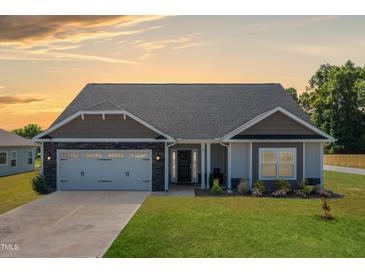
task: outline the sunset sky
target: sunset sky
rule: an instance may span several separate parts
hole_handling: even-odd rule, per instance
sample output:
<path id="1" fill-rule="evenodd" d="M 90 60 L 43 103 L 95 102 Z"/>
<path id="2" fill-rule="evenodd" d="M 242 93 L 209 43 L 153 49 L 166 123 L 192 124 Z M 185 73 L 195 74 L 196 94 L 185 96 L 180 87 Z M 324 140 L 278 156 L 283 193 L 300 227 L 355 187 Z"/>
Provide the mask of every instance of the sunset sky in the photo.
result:
<path id="1" fill-rule="evenodd" d="M 168 17 L 152 16 L 143 17 L 125 16 L 115 17 L 99 16 L 0 16 L 0 128 L 10 130 L 31 123 L 37 123 L 46 129 L 88 82 L 229 82 L 279 82 L 285 87 L 292 86 L 302 92 L 311 76 L 322 63 L 343 64 L 350 58 L 356 65 L 365 66 L 365 16 L 359 16 L 186 16 L 172 16 Z"/>

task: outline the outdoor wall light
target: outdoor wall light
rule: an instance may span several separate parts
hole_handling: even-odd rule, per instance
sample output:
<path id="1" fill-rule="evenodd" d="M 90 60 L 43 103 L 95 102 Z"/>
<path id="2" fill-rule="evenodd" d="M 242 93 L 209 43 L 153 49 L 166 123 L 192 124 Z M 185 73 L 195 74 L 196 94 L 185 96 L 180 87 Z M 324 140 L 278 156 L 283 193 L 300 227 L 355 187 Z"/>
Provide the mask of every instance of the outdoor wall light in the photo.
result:
<path id="1" fill-rule="evenodd" d="M 158 153 L 156 156 L 156 160 L 159 161 L 160 159 L 160 155 Z"/>
<path id="2" fill-rule="evenodd" d="M 47 156 L 47 160 L 51 160 L 51 156 Z"/>

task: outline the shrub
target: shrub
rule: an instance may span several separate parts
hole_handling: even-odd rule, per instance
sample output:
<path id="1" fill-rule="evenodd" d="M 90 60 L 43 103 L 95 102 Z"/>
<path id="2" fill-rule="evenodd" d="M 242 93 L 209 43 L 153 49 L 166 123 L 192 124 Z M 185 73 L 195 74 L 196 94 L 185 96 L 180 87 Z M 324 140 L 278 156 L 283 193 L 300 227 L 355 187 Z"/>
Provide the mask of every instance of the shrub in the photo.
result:
<path id="1" fill-rule="evenodd" d="M 40 194 L 47 194 L 55 191 L 56 190 L 56 186 L 54 183 L 50 183 L 45 180 L 44 176 L 40 175 L 38 175 L 32 179 L 32 189 Z"/>
<path id="2" fill-rule="evenodd" d="M 319 190 L 316 191 L 316 193 L 320 195 L 322 197 L 331 197 L 333 193 L 332 193 L 329 191 L 319 189 Z"/>
<path id="3" fill-rule="evenodd" d="M 307 196 L 307 195 L 304 191 L 300 190 L 298 190 L 295 192 L 296 196 L 297 196 L 301 198 L 306 198 Z"/>
<path id="4" fill-rule="evenodd" d="M 248 182 L 246 178 L 242 178 L 240 181 L 240 182 L 237 186 L 237 192 L 241 194 L 247 193 L 249 191 Z"/>
<path id="5" fill-rule="evenodd" d="M 314 185 L 313 188 L 313 192 L 317 193 L 317 192 L 321 190 L 320 184 L 316 184 L 318 185 Z"/>
<path id="6" fill-rule="evenodd" d="M 307 185 L 306 181 L 307 183 L 307 179 L 303 180 L 299 182 L 298 181 L 297 188 L 298 190 L 305 189 L 303 188 Z"/>
<path id="7" fill-rule="evenodd" d="M 263 193 L 259 188 L 255 187 L 253 187 L 252 191 L 252 195 L 257 197 L 261 197 Z"/>
<path id="8" fill-rule="evenodd" d="M 280 190 L 276 190 L 270 194 L 274 197 L 282 197 L 286 196 L 287 192 L 287 191 L 283 189 L 278 189 Z"/>
<path id="9" fill-rule="evenodd" d="M 291 188 L 291 187 L 288 181 L 280 179 L 276 180 L 275 179 L 274 185 L 275 183 L 276 190 L 284 190 L 288 193 Z"/>
<path id="10" fill-rule="evenodd" d="M 322 200 L 322 208 L 324 211 L 324 215 L 320 216 L 324 219 L 328 220 L 332 220 L 333 218 L 330 213 L 331 208 L 330 207 L 328 203 L 326 198 L 322 197 L 321 202 Z"/>
<path id="11" fill-rule="evenodd" d="M 309 185 L 306 185 L 301 191 L 307 194 L 308 195 L 309 195 L 314 192 L 314 187 Z"/>
<path id="12" fill-rule="evenodd" d="M 219 179 L 214 179 L 213 181 L 213 185 L 210 190 L 210 192 L 214 195 L 218 195 L 223 194 L 223 191 L 219 184 Z"/>
<path id="13" fill-rule="evenodd" d="M 265 185 L 263 181 L 256 180 L 253 186 L 253 188 L 254 188 L 258 190 L 262 193 L 266 192 L 265 191 Z"/>

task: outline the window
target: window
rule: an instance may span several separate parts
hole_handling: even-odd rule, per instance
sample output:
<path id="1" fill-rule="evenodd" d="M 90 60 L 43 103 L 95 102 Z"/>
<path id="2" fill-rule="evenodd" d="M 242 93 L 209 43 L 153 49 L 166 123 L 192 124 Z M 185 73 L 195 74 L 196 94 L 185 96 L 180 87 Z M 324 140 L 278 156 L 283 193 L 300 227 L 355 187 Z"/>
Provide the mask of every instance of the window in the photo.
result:
<path id="1" fill-rule="evenodd" d="M 31 165 L 33 164 L 33 151 L 28 151 L 28 164 Z"/>
<path id="2" fill-rule="evenodd" d="M 279 173 L 279 177 L 294 177 L 294 167 L 293 152 L 289 151 L 279 151 L 279 169 L 278 167 Z"/>
<path id="3" fill-rule="evenodd" d="M 17 153 L 15 151 L 11 151 L 13 152 L 10 152 L 10 166 L 12 167 L 16 167 L 17 163 Z"/>
<path id="4" fill-rule="evenodd" d="M 198 152 L 195 150 L 193 150 L 192 160 L 193 164 L 192 167 L 193 165 L 192 175 L 194 183 L 195 182 L 197 182 L 198 178 Z"/>
<path id="5" fill-rule="evenodd" d="M 296 179 L 296 148 L 259 148 L 259 179 L 279 179 L 277 178 L 286 179 Z"/>
<path id="6" fill-rule="evenodd" d="M 124 158 L 124 153 L 120 152 L 111 152 L 107 153 L 107 158 L 114 159 L 120 159 Z"/>
<path id="7" fill-rule="evenodd" d="M 262 151 L 262 161 L 261 165 L 262 165 L 261 175 L 264 177 L 275 177 L 277 176 L 276 169 L 276 155 L 275 151 L 264 151 L 266 150 Z"/>
<path id="8" fill-rule="evenodd" d="M 175 182 L 176 180 L 176 175 L 177 177 L 176 170 L 177 160 L 176 162 L 177 153 L 175 149 L 173 152 L 172 150 L 172 171 L 171 178 L 172 176 L 171 180 Z"/>
<path id="9" fill-rule="evenodd" d="M 0 166 L 3 165 L 7 165 L 7 152 L 0 152 Z"/>
<path id="10" fill-rule="evenodd" d="M 134 153 L 130 153 L 129 156 L 130 158 L 134 158 L 139 159 L 147 158 L 149 156 L 144 152 L 132 152 Z"/>
<path id="11" fill-rule="evenodd" d="M 71 151 L 67 152 L 62 152 L 61 156 L 61 160 L 77 159 L 81 158 L 80 157 L 80 154 L 78 152 L 74 152 Z"/>
<path id="12" fill-rule="evenodd" d="M 96 160 L 102 159 L 103 157 L 102 153 L 98 152 L 89 152 L 85 154 L 85 158 L 91 160 L 93 159 Z"/>

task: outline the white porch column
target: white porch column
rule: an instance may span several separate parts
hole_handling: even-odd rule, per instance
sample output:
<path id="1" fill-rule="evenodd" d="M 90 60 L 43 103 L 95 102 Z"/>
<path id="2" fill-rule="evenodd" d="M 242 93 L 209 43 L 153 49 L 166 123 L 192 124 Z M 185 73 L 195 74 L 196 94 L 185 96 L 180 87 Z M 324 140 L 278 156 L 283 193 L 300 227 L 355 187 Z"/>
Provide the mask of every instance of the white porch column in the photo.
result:
<path id="1" fill-rule="evenodd" d="M 206 180 L 206 189 L 210 189 L 209 184 L 209 180 L 211 172 L 211 144 L 209 143 L 207 143 L 206 153 L 207 157 L 206 172 L 207 173 Z"/>
<path id="2" fill-rule="evenodd" d="M 200 154 L 201 162 L 201 188 L 204 189 L 205 187 L 205 143 L 201 143 L 201 156 Z"/>
<path id="3" fill-rule="evenodd" d="M 249 145 L 249 187 L 251 191 L 253 186 L 252 170 L 252 142 L 250 142 Z"/>
<path id="4" fill-rule="evenodd" d="M 41 144 L 40 155 L 41 153 L 41 159 L 40 174 L 43 175 L 44 175 L 44 157 L 43 153 L 44 155 L 43 141 Z M 34 160 L 35 162 L 37 155 L 37 148 L 35 151 L 35 155 Z"/>
<path id="5" fill-rule="evenodd" d="M 323 189 L 323 144 L 321 141 L 320 146 L 320 188 Z"/>
<path id="6" fill-rule="evenodd" d="M 305 160 L 305 152 L 306 154 L 305 150 L 305 146 L 306 144 L 304 141 L 302 145 L 303 149 L 302 148 L 303 152 L 303 169 L 302 167 L 303 171 L 302 170 L 303 174 L 303 182 L 305 179 L 305 174 L 306 170 L 305 172 L 306 167 Z"/>
<path id="7" fill-rule="evenodd" d="M 165 162 L 164 179 L 164 185 L 165 191 L 168 191 L 169 183 L 169 148 L 167 144 L 167 142 L 165 142 Z"/>
<path id="8" fill-rule="evenodd" d="M 231 161 L 231 149 L 232 143 L 229 143 L 227 157 L 227 162 L 228 160 L 227 167 L 227 188 L 230 192 L 231 190 Z"/>

